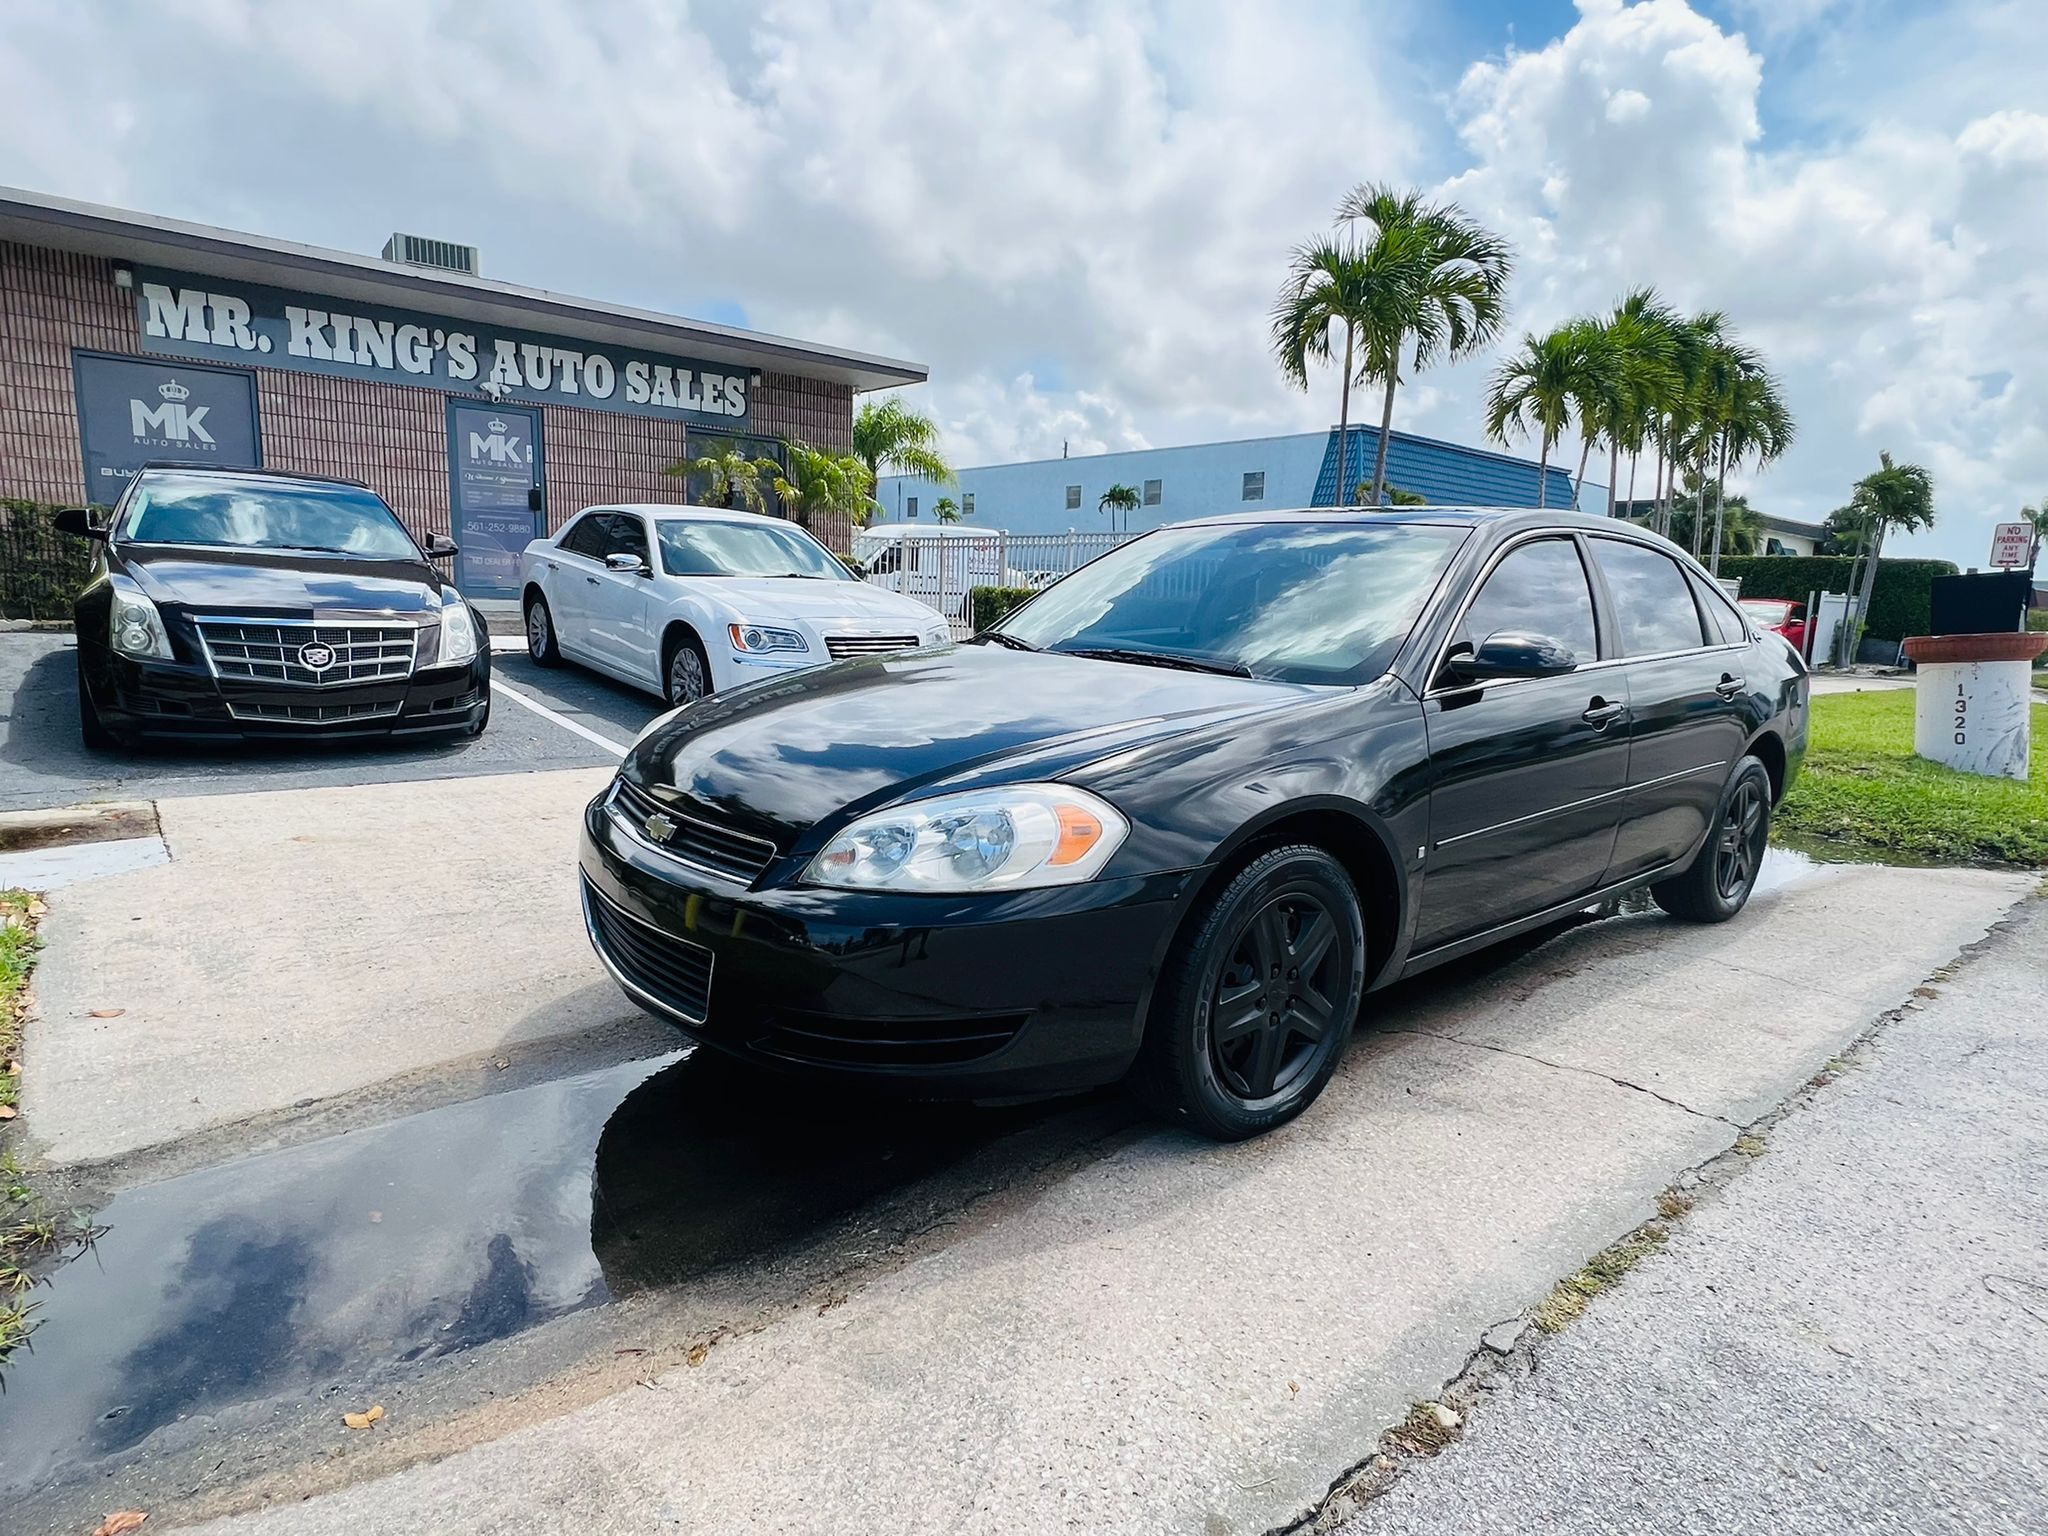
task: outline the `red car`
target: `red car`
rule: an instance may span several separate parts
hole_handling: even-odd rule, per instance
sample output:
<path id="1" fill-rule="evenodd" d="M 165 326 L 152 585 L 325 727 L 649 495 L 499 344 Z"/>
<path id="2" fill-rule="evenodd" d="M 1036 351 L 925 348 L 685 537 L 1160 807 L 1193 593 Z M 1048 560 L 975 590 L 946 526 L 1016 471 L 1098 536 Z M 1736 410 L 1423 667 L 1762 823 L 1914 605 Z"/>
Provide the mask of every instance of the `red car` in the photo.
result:
<path id="1" fill-rule="evenodd" d="M 1744 598 L 1739 601 L 1740 608 L 1760 627 L 1783 636 L 1803 658 L 1806 653 L 1808 624 L 1804 604 L 1788 600 L 1764 598 Z"/>

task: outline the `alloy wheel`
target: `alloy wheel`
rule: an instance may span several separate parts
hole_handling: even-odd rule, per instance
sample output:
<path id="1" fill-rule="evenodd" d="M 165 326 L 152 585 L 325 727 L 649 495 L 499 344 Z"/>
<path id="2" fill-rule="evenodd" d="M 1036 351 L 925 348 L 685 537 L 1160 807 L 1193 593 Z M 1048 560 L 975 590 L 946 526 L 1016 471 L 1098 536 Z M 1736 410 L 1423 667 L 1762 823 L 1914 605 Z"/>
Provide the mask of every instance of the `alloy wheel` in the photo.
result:
<path id="1" fill-rule="evenodd" d="M 1266 1100 L 1290 1087 L 1303 1074 L 1313 1070 L 1321 1042 L 1343 1023 L 1337 1012 L 1350 992 L 1352 958 L 1335 915 L 1316 894 L 1298 890 L 1276 896 L 1241 927 L 1211 994 L 1209 1054 L 1218 1081 L 1233 1095 L 1246 1102 Z"/>
<path id="2" fill-rule="evenodd" d="M 693 647 L 686 643 L 677 646 L 669 667 L 669 697 L 671 702 L 678 705 L 694 702 L 703 698 L 708 691 L 703 662 Z"/>
<path id="3" fill-rule="evenodd" d="M 1734 901 L 1742 898 L 1756 877 L 1768 837 L 1765 800 L 1761 787 L 1752 779 L 1745 779 L 1737 788 L 1724 812 L 1716 857 L 1716 889 L 1725 900 Z"/>
<path id="4" fill-rule="evenodd" d="M 526 628 L 530 655 L 536 659 L 546 656 L 549 642 L 549 620 L 545 606 L 537 601 L 528 606 L 526 618 Z"/>

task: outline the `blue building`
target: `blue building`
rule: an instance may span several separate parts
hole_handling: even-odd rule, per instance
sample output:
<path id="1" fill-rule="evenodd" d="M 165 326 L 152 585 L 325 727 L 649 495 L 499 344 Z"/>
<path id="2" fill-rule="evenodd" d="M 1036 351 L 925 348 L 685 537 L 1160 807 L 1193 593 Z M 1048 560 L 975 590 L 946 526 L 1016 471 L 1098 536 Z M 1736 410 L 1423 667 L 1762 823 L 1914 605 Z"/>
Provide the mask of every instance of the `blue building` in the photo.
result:
<path id="1" fill-rule="evenodd" d="M 955 487 L 906 476 L 884 476 L 878 488 L 882 522 L 931 523 L 939 498 L 951 496 L 970 525 L 1027 534 L 1110 530 L 1110 514 L 1099 510 L 1100 497 L 1116 484 L 1137 489 L 1142 505 L 1117 523 L 1133 531 L 1249 508 L 1285 509 L 1336 504 L 1338 432 L 1328 431 L 964 468 Z M 1387 483 L 1436 505 L 1533 506 L 1538 503 L 1539 468 L 1533 461 L 1397 431 L 1389 443 Z M 1376 427 L 1351 427 L 1344 476 L 1355 485 L 1370 480 L 1378 436 Z M 1546 503 L 1559 509 L 1573 504 L 1571 465 L 1548 467 Z M 1581 511 L 1604 512 L 1609 508 L 1606 487 L 1586 485 L 1580 499 Z"/>

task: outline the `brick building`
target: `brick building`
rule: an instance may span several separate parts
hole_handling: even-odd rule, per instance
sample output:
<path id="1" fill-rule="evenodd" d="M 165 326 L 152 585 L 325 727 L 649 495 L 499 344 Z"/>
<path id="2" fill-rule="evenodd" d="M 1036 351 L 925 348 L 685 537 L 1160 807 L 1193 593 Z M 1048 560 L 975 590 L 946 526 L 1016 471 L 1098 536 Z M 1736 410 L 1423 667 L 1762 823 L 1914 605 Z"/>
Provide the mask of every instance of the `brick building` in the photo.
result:
<path id="1" fill-rule="evenodd" d="M 683 484 L 661 472 L 692 444 L 732 438 L 773 456 L 791 439 L 846 452 L 855 393 L 924 380 L 921 365 L 493 281 L 478 275 L 474 249 L 398 235 L 374 258 L 0 188 L 0 498 L 110 505 L 140 462 L 169 458 L 221 465 L 252 463 L 345 476 L 372 485 L 418 533 L 450 532 L 464 548 L 458 580 L 477 597 L 503 591 L 518 547 L 592 502 L 684 500 Z M 813 530 L 844 550 L 844 524 Z"/>

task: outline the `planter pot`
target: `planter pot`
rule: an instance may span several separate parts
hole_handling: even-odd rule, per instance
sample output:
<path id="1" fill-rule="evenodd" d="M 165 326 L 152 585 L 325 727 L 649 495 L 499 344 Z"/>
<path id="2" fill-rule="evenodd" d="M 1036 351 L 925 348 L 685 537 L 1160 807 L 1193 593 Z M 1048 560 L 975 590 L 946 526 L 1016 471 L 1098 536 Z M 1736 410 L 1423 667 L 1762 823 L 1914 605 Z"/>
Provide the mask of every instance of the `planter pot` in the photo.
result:
<path id="1" fill-rule="evenodd" d="M 1965 772 L 2024 780 L 2029 774 L 2031 714 L 2031 663 L 2048 645 L 2048 634 L 2006 632 L 1985 634 L 1912 637 L 1903 642 L 1906 654 L 1917 664 L 1915 750 L 1918 756 Z"/>

